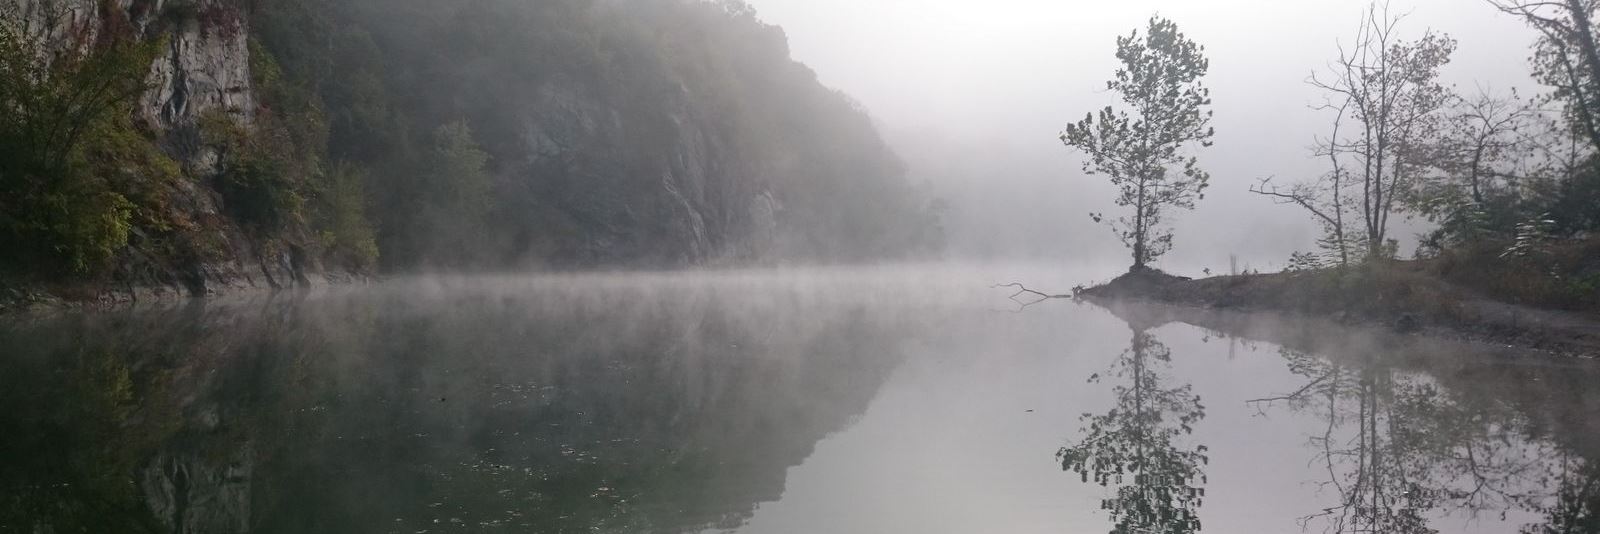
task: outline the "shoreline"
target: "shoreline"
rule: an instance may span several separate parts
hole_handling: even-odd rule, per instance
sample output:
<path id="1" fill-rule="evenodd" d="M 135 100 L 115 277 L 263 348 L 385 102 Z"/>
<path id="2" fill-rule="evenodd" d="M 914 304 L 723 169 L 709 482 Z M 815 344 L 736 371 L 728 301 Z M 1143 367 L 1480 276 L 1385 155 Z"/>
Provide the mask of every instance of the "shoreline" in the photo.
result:
<path id="1" fill-rule="evenodd" d="M 1343 326 L 1383 330 L 1389 333 L 1525 349 L 1552 354 L 1585 358 L 1600 358 L 1600 316 L 1585 312 L 1532 307 L 1489 298 L 1470 289 L 1447 282 L 1403 261 L 1381 265 L 1265 274 L 1243 274 L 1194 279 L 1170 275 L 1153 269 L 1129 272 L 1108 283 L 1078 291 L 1073 296 L 1113 310 L 1119 301 L 1140 301 L 1201 311 L 1226 311 L 1287 314 Z"/>
<path id="2" fill-rule="evenodd" d="M 281 294 L 313 291 L 333 287 L 343 287 L 380 281 L 382 277 L 349 273 L 314 273 L 286 286 L 261 283 L 253 279 L 236 279 L 223 283 L 207 283 L 201 292 L 177 284 L 160 284 L 84 285 L 28 283 L 0 283 L 0 318 L 47 313 L 80 311 L 101 312 L 139 306 L 211 301 L 234 298 L 268 296 Z"/>

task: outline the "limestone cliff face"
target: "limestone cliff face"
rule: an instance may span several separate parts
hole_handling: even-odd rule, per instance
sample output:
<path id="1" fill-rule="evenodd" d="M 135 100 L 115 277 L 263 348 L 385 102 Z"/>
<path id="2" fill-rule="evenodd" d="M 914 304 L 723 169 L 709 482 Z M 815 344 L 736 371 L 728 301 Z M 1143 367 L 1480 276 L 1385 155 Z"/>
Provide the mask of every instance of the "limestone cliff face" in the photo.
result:
<path id="1" fill-rule="evenodd" d="M 238 7 L 215 0 L 6 0 L 15 6 L 17 14 L 60 49 L 84 48 L 94 42 L 114 24 L 125 24 L 137 35 L 147 38 L 166 37 L 169 47 L 152 66 L 150 80 L 152 88 L 141 102 L 140 115 L 160 128 L 168 131 L 194 124 L 204 113 L 219 109 L 248 124 L 253 119 L 256 104 L 251 85 L 248 43 L 248 22 Z"/>
<path id="2" fill-rule="evenodd" d="M 652 104 L 655 109 L 626 113 L 627 103 L 611 102 L 588 87 L 568 82 L 551 82 L 526 104 L 523 112 L 525 160 L 507 171 L 509 181 L 524 182 L 575 220 L 600 223 L 573 250 L 561 252 L 596 263 L 638 263 L 680 265 L 732 262 L 765 257 L 777 232 L 779 207 L 769 181 L 742 156 L 726 135 L 695 110 L 686 89 Z"/>
<path id="3" fill-rule="evenodd" d="M 136 228 L 114 278 L 132 286 L 157 285 L 176 293 L 204 294 L 238 288 L 287 288 L 341 276 L 350 257 L 388 269 L 674 267 L 778 261 L 877 260 L 923 246 L 924 213 L 900 165 L 859 106 L 819 83 L 813 72 L 791 59 L 784 34 L 750 15 L 696 0 L 642 0 L 638 3 L 574 0 L 520 3 L 286 0 L 254 4 L 237 0 L 0 0 L 46 34 L 57 51 L 89 48 L 102 35 L 130 35 L 162 43 L 133 115 L 185 172 L 161 200 L 178 221 L 176 231 Z M 267 225 L 244 220 L 253 191 L 240 195 L 239 147 L 215 141 L 219 118 L 248 137 L 273 143 L 274 174 L 298 200 L 328 202 L 342 165 L 356 170 L 343 212 L 293 208 Z M 481 153 L 483 172 L 463 171 L 431 153 L 430 135 L 456 123 L 468 127 L 466 161 Z M 467 184 L 494 206 L 462 216 L 459 207 L 474 205 L 458 186 L 481 174 L 485 183 Z M 350 234 L 334 232 L 342 213 L 353 213 Z"/>
<path id="4" fill-rule="evenodd" d="M 247 130 L 254 124 L 258 106 L 251 80 L 248 19 L 237 5 L 219 0 L 2 0 L 13 4 L 17 13 L 59 50 L 85 49 L 116 25 L 142 39 L 164 39 L 164 49 L 150 67 L 148 92 L 138 101 L 135 117 L 160 138 L 162 148 L 184 168 L 187 179 L 170 184 L 169 198 L 184 219 L 198 222 L 193 240 L 211 243 L 215 250 L 207 257 L 191 255 L 192 260 L 176 263 L 152 257 L 134 247 L 126 252 L 123 277 L 128 284 L 143 286 L 137 293 L 185 293 L 195 295 L 249 288 L 275 289 L 311 283 L 308 273 L 317 268 L 291 237 L 289 246 L 267 248 L 252 239 L 223 214 L 222 198 L 212 185 L 221 171 L 218 150 L 201 142 L 200 120 L 210 114 L 220 114 Z"/>

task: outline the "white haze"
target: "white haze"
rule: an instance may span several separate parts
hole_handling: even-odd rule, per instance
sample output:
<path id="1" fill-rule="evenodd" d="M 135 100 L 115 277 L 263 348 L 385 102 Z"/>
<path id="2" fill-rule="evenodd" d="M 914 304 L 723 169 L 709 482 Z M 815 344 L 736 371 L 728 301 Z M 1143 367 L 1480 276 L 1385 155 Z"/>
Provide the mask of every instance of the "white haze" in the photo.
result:
<path id="1" fill-rule="evenodd" d="M 1207 81 L 1215 102 L 1216 146 L 1200 154 L 1213 179 L 1211 190 L 1195 212 L 1172 214 L 1177 231 L 1175 250 L 1160 262 L 1165 267 L 1193 273 L 1204 267 L 1226 270 L 1231 252 L 1260 270 L 1280 266 L 1291 251 L 1311 249 L 1317 230 L 1301 212 L 1248 193 L 1247 188 L 1263 176 L 1289 180 L 1324 173 L 1324 162 L 1311 156 L 1308 147 L 1329 128 L 1328 114 L 1310 109 L 1324 97 L 1304 82 L 1335 56 L 1337 43 L 1353 33 L 1366 1 L 1135 0 L 1115 2 L 1048 0 L 749 0 L 764 20 L 786 29 L 795 58 L 811 66 L 824 83 L 850 94 L 870 110 L 918 180 L 928 180 L 954 207 L 947 220 L 955 258 L 1056 260 L 1119 257 L 1126 254 L 1109 230 L 1088 220 L 1088 211 L 1114 212 L 1112 187 L 1100 177 L 1084 177 L 1077 157 L 1056 140 L 1064 125 L 1114 101 L 1103 85 L 1116 68 L 1115 41 L 1159 12 L 1208 49 L 1212 69 Z M 1468 94 L 1480 86 L 1531 94 L 1542 90 L 1529 77 L 1526 59 L 1534 34 L 1514 18 L 1498 13 L 1483 0 L 1395 0 L 1390 9 L 1409 14 L 1401 32 L 1409 39 L 1429 28 L 1449 33 L 1461 43 L 1454 61 L 1444 72 L 1444 79 Z M 1417 222 L 1397 233 L 1414 235 Z"/>

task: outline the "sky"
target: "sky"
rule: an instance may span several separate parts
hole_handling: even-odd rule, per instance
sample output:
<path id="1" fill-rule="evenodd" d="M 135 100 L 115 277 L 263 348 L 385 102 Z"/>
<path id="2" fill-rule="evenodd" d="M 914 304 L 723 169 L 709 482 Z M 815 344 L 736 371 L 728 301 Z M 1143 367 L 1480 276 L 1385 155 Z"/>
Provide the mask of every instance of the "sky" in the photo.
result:
<path id="1" fill-rule="evenodd" d="M 1324 97 L 1305 80 L 1335 56 L 1338 43 L 1354 34 L 1366 1 L 1128 0 L 1109 2 L 1058 0 L 749 0 L 765 21 L 785 28 L 794 58 L 814 68 L 823 83 L 849 93 L 866 107 L 909 166 L 913 179 L 931 182 L 954 209 L 947 219 L 955 257 L 1071 259 L 1126 254 L 1109 230 L 1087 218 L 1090 211 L 1114 212 L 1114 189 L 1102 178 L 1083 175 L 1079 157 L 1057 140 L 1065 125 L 1117 100 L 1104 86 L 1116 68 L 1115 41 L 1157 14 L 1172 20 L 1192 39 L 1205 46 L 1212 66 L 1206 81 L 1214 100 L 1216 144 L 1199 155 L 1212 176 L 1212 187 L 1194 212 L 1175 214 L 1176 248 L 1160 264 L 1177 270 L 1226 269 L 1231 255 L 1261 271 L 1280 266 L 1292 251 L 1311 249 L 1318 231 L 1304 213 L 1248 193 L 1248 187 L 1266 176 L 1289 181 L 1326 172 L 1324 161 L 1312 156 L 1309 148 L 1330 126 L 1330 115 L 1311 108 Z M 1535 35 L 1519 21 L 1496 11 L 1484 0 L 1394 0 L 1390 11 L 1407 14 L 1400 33 L 1408 39 L 1431 29 L 1455 36 L 1460 47 L 1442 77 L 1464 93 L 1515 88 L 1524 95 L 1543 91 L 1529 77 L 1526 56 Z M 1412 236 L 1423 223 L 1414 222 L 1397 233 Z"/>

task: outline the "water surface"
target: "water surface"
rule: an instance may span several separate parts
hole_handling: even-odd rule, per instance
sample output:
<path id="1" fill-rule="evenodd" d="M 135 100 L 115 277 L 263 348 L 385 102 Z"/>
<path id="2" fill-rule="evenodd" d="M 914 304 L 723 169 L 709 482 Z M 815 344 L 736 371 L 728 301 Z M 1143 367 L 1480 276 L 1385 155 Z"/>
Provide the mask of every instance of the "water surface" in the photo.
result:
<path id="1" fill-rule="evenodd" d="M 1282 322 L 1248 338 L 1171 321 L 1169 314 L 1055 301 L 1021 309 L 990 285 L 1001 271 L 882 269 L 683 274 L 434 278 L 300 295 L 88 314 L 6 318 L 0 334 L 0 532 L 1071 532 L 1597 532 L 1600 509 L 1600 365 Z"/>

